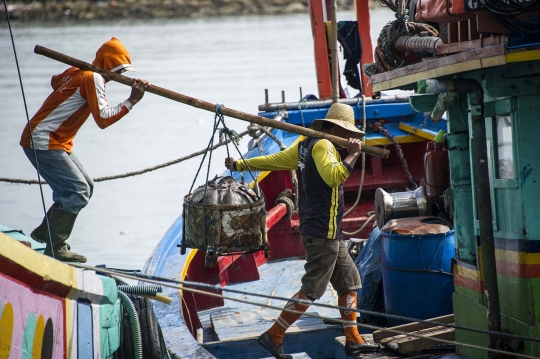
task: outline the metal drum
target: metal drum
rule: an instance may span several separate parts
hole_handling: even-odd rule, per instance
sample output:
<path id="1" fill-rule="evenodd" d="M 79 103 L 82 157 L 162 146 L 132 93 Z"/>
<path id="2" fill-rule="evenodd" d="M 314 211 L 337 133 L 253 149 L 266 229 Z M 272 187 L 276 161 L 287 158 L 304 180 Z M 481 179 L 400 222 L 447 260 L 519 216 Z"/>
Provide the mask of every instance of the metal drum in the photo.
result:
<path id="1" fill-rule="evenodd" d="M 268 249 L 266 234 L 266 214 L 264 197 L 256 194 L 247 184 L 238 182 L 230 177 L 223 177 L 208 182 L 207 186 L 203 185 L 184 197 L 184 226 L 182 248 L 188 247 L 207 251 L 206 267 L 213 267 L 217 262 L 217 256 L 254 252 Z"/>
<path id="2" fill-rule="evenodd" d="M 377 226 L 381 229 L 390 219 L 412 217 L 421 216 L 425 216 L 429 214 L 429 208 L 427 199 L 423 185 L 414 191 L 399 192 L 393 193 L 389 193 L 380 188 L 377 189 L 375 193 L 374 205 L 377 222 Z"/>
<path id="3" fill-rule="evenodd" d="M 454 232 L 447 223 L 438 218 L 431 217 L 408 218 L 394 219 L 382 228 L 382 260 L 385 309 L 387 314 L 399 315 L 419 319 L 427 319 L 453 313 L 452 294 L 454 290 L 454 280 L 451 271 L 451 261 L 455 254 L 455 243 Z M 388 325 L 393 327 L 407 322 L 392 318 L 388 318 Z"/>

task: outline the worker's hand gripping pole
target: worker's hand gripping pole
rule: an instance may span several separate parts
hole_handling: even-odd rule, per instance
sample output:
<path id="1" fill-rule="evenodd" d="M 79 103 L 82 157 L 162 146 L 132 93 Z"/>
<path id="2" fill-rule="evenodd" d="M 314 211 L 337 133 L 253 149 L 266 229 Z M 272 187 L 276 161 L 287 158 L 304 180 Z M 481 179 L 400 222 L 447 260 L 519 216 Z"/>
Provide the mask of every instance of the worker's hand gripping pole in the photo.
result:
<path id="1" fill-rule="evenodd" d="M 331 135 L 326 133 L 303 127 L 283 122 L 275 121 L 267 118 L 238 111 L 221 106 L 221 113 L 226 116 L 249 122 L 290 132 L 309 137 L 326 139 L 339 146 L 347 147 L 347 139 Z M 34 51 L 36 53 L 75 67 L 84 70 L 96 72 L 104 75 L 112 80 L 131 87 L 133 79 L 128 77 L 99 68 L 91 64 L 41 46 L 36 45 Z M 216 108 L 215 104 L 191 97 L 157 86 L 150 84 L 146 91 L 169 99 L 212 112 L 215 112 Z M 366 145 L 362 145 L 362 152 L 379 157 L 385 158 L 389 157 L 390 151 L 385 149 Z"/>

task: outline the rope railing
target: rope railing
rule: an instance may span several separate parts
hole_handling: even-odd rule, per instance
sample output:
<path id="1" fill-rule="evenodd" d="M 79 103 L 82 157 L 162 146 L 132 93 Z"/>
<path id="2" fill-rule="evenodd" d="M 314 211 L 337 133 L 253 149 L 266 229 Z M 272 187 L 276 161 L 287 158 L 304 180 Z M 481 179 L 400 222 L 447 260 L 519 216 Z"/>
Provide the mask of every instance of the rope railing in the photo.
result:
<path id="1" fill-rule="evenodd" d="M 198 156 L 204 154 L 207 150 L 207 148 L 204 149 L 168 162 L 151 167 L 136 171 L 116 175 L 100 177 L 94 179 L 94 182 L 100 182 L 136 176 L 170 166 L 187 160 Z M 0 182 L 6 182 L 20 184 L 46 184 L 45 181 L 38 182 L 37 180 L 31 180 L 19 179 L 0 177 Z M 231 139 L 227 139 L 226 141 L 221 141 L 212 147 L 213 150 L 224 145 L 231 142 Z M 237 138 L 241 138 L 250 132 L 247 130 L 238 134 Z"/>

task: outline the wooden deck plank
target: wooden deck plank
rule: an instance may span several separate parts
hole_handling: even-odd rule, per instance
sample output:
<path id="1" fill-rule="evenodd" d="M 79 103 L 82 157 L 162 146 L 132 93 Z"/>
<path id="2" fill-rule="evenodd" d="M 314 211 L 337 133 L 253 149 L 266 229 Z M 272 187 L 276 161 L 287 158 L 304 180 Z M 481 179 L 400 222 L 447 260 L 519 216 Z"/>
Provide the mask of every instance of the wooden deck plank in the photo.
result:
<path id="1" fill-rule="evenodd" d="M 291 354 L 293 359 L 311 359 L 311 358 L 307 353 L 303 352 L 301 353 L 299 353 Z M 273 355 L 272 357 L 267 357 L 262 359 L 274 359 Z"/>
<path id="2" fill-rule="evenodd" d="M 437 49 L 437 54 L 450 54 L 459 52 L 468 51 L 474 49 L 483 48 L 491 46 L 495 46 L 509 42 L 507 36 L 493 36 L 480 39 L 451 43 L 438 46 Z"/>
<path id="3" fill-rule="evenodd" d="M 431 324 L 419 322 L 415 322 L 389 328 L 403 332 L 407 332 L 408 333 L 434 327 L 437 326 Z M 390 337 L 396 336 L 396 333 L 383 330 L 378 330 L 373 333 L 373 338 L 374 342 L 379 342 L 384 339 Z M 429 319 L 430 321 L 442 323 L 454 323 L 454 315 L 452 314 L 447 315 Z"/>
<path id="4" fill-rule="evenodd" d="M 403 67 L 398 69 L 374 75 L 372 77 L 373 88 L 375 92 L 395 88 L 414 83 L 420 80 L 439 77 L 478 69 L 506 64 L 505 50 L 504 45 L 499 45 L 485 48 L 475 49 L 468 51 Z"/>
<path id="5" fill-rule="evenodd" d="M 383 81 L 395 79 L 407 75 L 423 72 L 444 66 L 456 64 L 463 62 L 505 54 L 505 49 L 504 45 L 499 45 L 485 48 L 475 49 L 458 53 L 452 55 L 426 61 L 378 74 L 372 76 L 372 81 L 376 83 Z"/>
<path id="6" fill-rule="evenodd" d="M 428 338 L 422 338 L 411 337 L 397 340 L 397 344 L 398 352 L 402 354 L 412 353 L 416 353 L 424 349 L 439 345 L 440 343 L 436 341 L 433 341 Z M 455 334 L 454 329 L 446 329 L 437 330 L 431 333 L 422 334 L 428 337 L 453 341 L 455 338 Z"/>
<path id="7" fill-rule="evenodd" d="M 431 333 L 435 331 L 446 329 L 446 328 L 438 326 L 439 327 L 428 328 L 416 331 L 414 331 L 407 334 L 396 335 L 382 339 L 379 343 L 382 345 L 388 345 L 393 342 L 399 343 L 401 340 L 406 341 L 410 339 L 410 338 L 414 338 L 416 337 L 410 335 L 410 333 L 413 333 L 419 335 L 426 335 Z"/>

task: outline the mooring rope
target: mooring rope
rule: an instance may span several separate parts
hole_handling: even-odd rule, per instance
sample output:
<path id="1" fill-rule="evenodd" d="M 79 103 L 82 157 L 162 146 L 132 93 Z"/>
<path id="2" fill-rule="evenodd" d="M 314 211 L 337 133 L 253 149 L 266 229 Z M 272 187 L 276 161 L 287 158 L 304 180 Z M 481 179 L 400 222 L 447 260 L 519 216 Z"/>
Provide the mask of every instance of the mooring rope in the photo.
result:
<path id="1" fill-rule="evenodd" d="M 99 182 L 113 180 L 123 178 L 132 177 L 163 168 L 179 163 L 198 156 L 203 154 L 209 149 L 205 148 L 205 149 L 198 151 L 186 156 L 158 165 L 140 170 L 111 176 L 99 177 L 94 179 L 94 182 Z M 28 180 L 0 177 L 0 182 L 5 182 L 21 184 L 46 184 L 45 181 Z M 215 149 L 233 141 L 246 135 L 250 131 L 245 131 L 238 134 L 234 138 L 230 138 L 225 141 L 221 141 L 212 147 L 212 149 Z"/>
<path id="2" fill-rule="evenodd" d="M 248 300 L 226 296 L 216 293 L 212 293 L 204 290 L 209 290 L 215 292 L 227 292 L 253 296 L 257 297 L 296 303 L 313 306 L 362 313 L 413 322 L 423 323 L 435 326 L 440 326 L 451 329 L 457 329 L 509 338 L 524 340 L 535 342 L 540 342 L 540 338 L 526 337 L 500 332 L 494 332 L 452 324 L 388 314 L 366 310 L 343 307 L 327 304 L 257 293 L 226 288 L 216 285 L 171 279 L 138 273 L 129 274 L 125 272 L 118 272 L 102 268 L 98 268 L 77 263 L 68 263 L 71 265 L 83 269 L 95 271 L 150 283 L 193 293 L 210 296 L 281 311 L 282 310 L 314 317 L 333 322 L 345 324 L 350 323 L 336 318 L 323 317 L 317 314 L 313 314 L 293 311 L 286 308 L 273 306 Z M 420 338 L 427 339 L 444 344 L 454 345 L 506 355 L 510 355 L 521 358 L 532 359 L 536 357 L 463 343 L 430 337 L 418 334 L 391 329 L 363 323 L 357 323 L 357 327 L 362 327 L 373 330 L 382 330 L 399 334 Z"/>
<path id="3" fill-rule="evenodd" d="M 363 64 L 363 70 L 366 75 L 370 77 L 376 74 L 396 69 L 404 65 L 404 61 L 400 56 L 394 46 L 398 38 L 402 36 L 438 36 L 438 31 L 432 26 L 424 23 L 408 22 L 409 18 L 408 9 L 405 9 L 406 1 L 400 0 L 398 12 L 395 13 L 396 19 L 386 24 L 382 29 L 378 38 L 376 47 L 374 51 L 375 63 Z M 414 13 L 412 15 L 414 20 Z"/>

